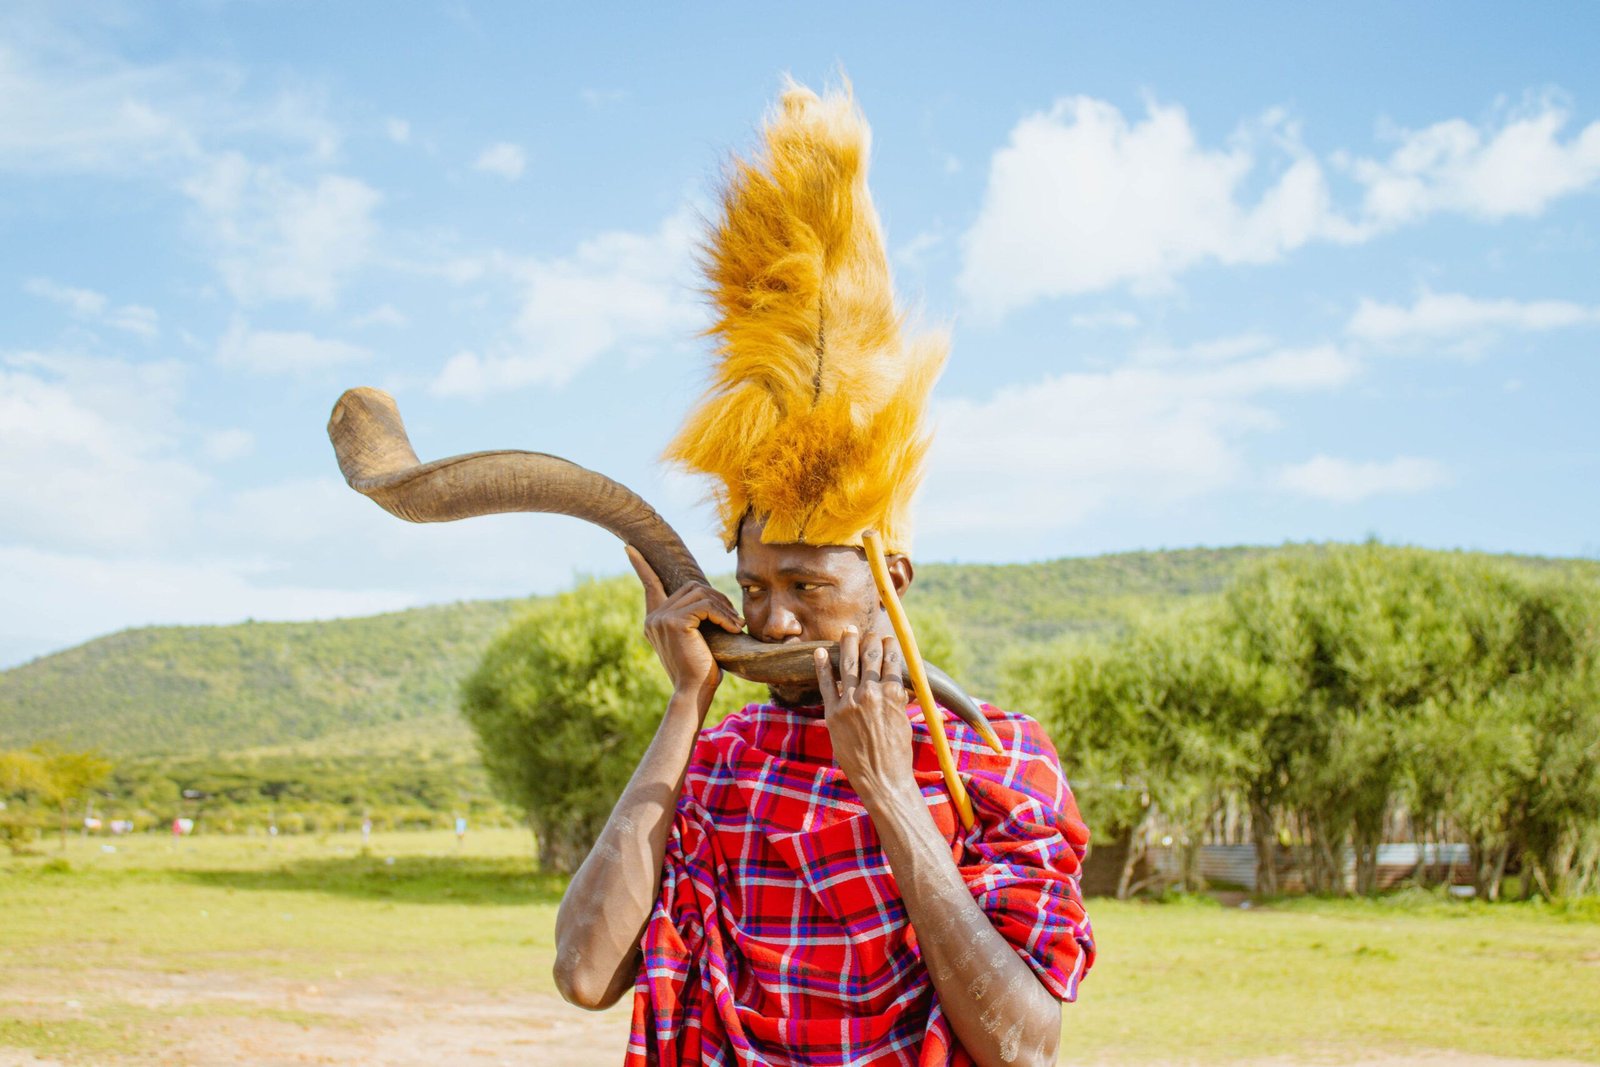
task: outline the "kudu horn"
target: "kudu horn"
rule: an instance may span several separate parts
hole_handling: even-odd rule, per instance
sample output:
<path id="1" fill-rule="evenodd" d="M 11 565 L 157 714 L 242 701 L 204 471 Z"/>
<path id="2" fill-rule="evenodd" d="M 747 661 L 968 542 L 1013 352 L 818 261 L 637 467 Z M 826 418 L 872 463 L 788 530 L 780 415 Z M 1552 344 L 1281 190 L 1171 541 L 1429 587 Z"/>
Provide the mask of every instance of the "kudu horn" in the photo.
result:
<path id="1" fill-rule="evenodd" d="M 517 450 L 483 451 L 422 463 L 413 451 L 393 397 L 381 390 L 365 387 L 347 390 L 334 405 L 327 429 L 347 484 L 394 515 L 411 522 L 443 522 L 496 513 L 541 512 L 571 515 L 602 527 L 639 551 L 655 571 L 669 595 L 689 581 L 706 581 L 704 573 L 676 532 L 646 501 L 616 481 L 553 455 Z M 701 629 L 721 668 L 757 683 L 795 685 L 815 681 L 814 649 L 826 648 L 837 669 L 838 645 L 830 642 L 774 644 L 730 633 L 707 621 Z M 930 685 L 937 700 L 973 727 L 995 748 L 1000 744 L 977 704 L 945 673 L 927 663 Z"/>

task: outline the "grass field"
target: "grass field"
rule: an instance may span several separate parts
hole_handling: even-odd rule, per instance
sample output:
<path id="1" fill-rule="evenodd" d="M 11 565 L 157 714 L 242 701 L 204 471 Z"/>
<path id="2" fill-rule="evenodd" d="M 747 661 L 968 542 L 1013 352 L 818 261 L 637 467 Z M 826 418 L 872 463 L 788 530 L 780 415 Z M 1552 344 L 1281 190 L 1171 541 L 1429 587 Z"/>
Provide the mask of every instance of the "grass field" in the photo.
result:
<path id="1" fill-rule="evenodd" d="M 63 854 L 50 843 L 36 856 L 0 860 L 0 1064 L 53 1060 L 70 1063 L 458 1062 L 619 1063 L 627 1008 L 590 1016 L 559 1004 L 550 981 L 553 918 L 563 882 L 531 873 L 531 841 L 518 831 L 475 831 L 460 848 L 448 833 L 376 835 L 365 855 L 357 837 L 122 839 L 107 853 L 101 840 L 72 839 Z M 1102 955 L 1076 1004 L 1065 1008 L 1067 1060 L 1103 1063 L 1230 1062 L 1272 1057 L 1321 1062 L 1420 1053 L 1600 1062 L 1600 906 L 1476 905 L 1405 895 L 1377 902 L 1291 901 L 1243 910 L 1202 902 L 1156 904 L 1090 903 Z"/>

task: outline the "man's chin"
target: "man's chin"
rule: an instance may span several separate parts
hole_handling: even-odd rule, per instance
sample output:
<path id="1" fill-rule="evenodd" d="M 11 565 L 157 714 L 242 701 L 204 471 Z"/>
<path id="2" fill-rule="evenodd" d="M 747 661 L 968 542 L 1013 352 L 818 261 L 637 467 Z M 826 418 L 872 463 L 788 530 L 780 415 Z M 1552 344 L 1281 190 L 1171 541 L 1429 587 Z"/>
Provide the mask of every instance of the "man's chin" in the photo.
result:
<path id="1" fill-rule="evenodd" d="M 820 691 L 814 687 L 810 688 L 783 686 L 769 686 L 769 694 L 774 704 L 784 707 L 806 707 L 819 705 L 823 703 Z"/>

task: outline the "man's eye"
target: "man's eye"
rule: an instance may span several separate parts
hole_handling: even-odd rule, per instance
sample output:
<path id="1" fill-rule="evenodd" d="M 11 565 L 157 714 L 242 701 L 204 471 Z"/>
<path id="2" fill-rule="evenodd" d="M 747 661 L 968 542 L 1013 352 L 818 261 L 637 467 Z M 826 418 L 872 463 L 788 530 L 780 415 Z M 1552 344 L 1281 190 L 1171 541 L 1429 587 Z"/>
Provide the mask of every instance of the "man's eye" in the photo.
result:
<path id="1" fill-rule="evenodd" d="M 796 588 L 803 592 L 811 592 L 823 588 L 822 583 L 806 582 L 796 583 Z"/>
<path id="2" fill-rule="evenodd" d="M 759 587 L 746 585 L 747 586 L 741 586 L 741 590 L 744 596 L 748 597 L 757 595 L 763 591 Z"/>

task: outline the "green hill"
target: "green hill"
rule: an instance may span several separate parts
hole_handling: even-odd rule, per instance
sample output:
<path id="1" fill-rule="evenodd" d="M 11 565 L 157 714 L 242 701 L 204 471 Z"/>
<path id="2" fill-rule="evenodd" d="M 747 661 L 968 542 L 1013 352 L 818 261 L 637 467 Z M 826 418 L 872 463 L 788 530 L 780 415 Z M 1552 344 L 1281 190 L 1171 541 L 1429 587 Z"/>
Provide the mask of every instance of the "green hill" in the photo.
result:
<path id="1" fill-rule="evenodd" d="M 340 753 L 428 743 L 465 744 L 469 733 L 455 712 L 456 684 L 475 664 L 487 642 L 529 601 L 508 599 L 437 606 L 365 618 L 299 623 L 247 623 L 226 626 L 152 627 L 116 633 L 0 673 L 0 749 L 48 740 L 70 748 L 97 748 L 111 756 L 214 754 L 266 748 L 303 749 L 310 743 L 320 752 Z"/>
<path id="2" fill-rule="evenodd" d="M 470 752 L 469 733 L 455 711 L 456 687 L 497 632 L 530 600 L 464 602 L 372 617 L 308 623 L 249 623 L 227 626 L 146 628 L 117 633 L 0 673 L 0 749 L 49 740 L 70 748 L 96 748 L 115 757 L 229 754 L 348 756 L 421 750 Z M 1014 565 L 925 564 L 919 568 L 910 599 L 939 606 L 966 650 L 966 683 L 978 693 L 991 691 L 1002 657 L 1017 646 L 1067 634 L 1105 631 L 1140 613 L 1218 592 L 1246 564 L 1269 553 L 1316 551 L 1314 546 L 1142 552 Z M 1516 566 L 1565 568 L 1600 578 L 1600 562 L 1507 557 Z"/>

